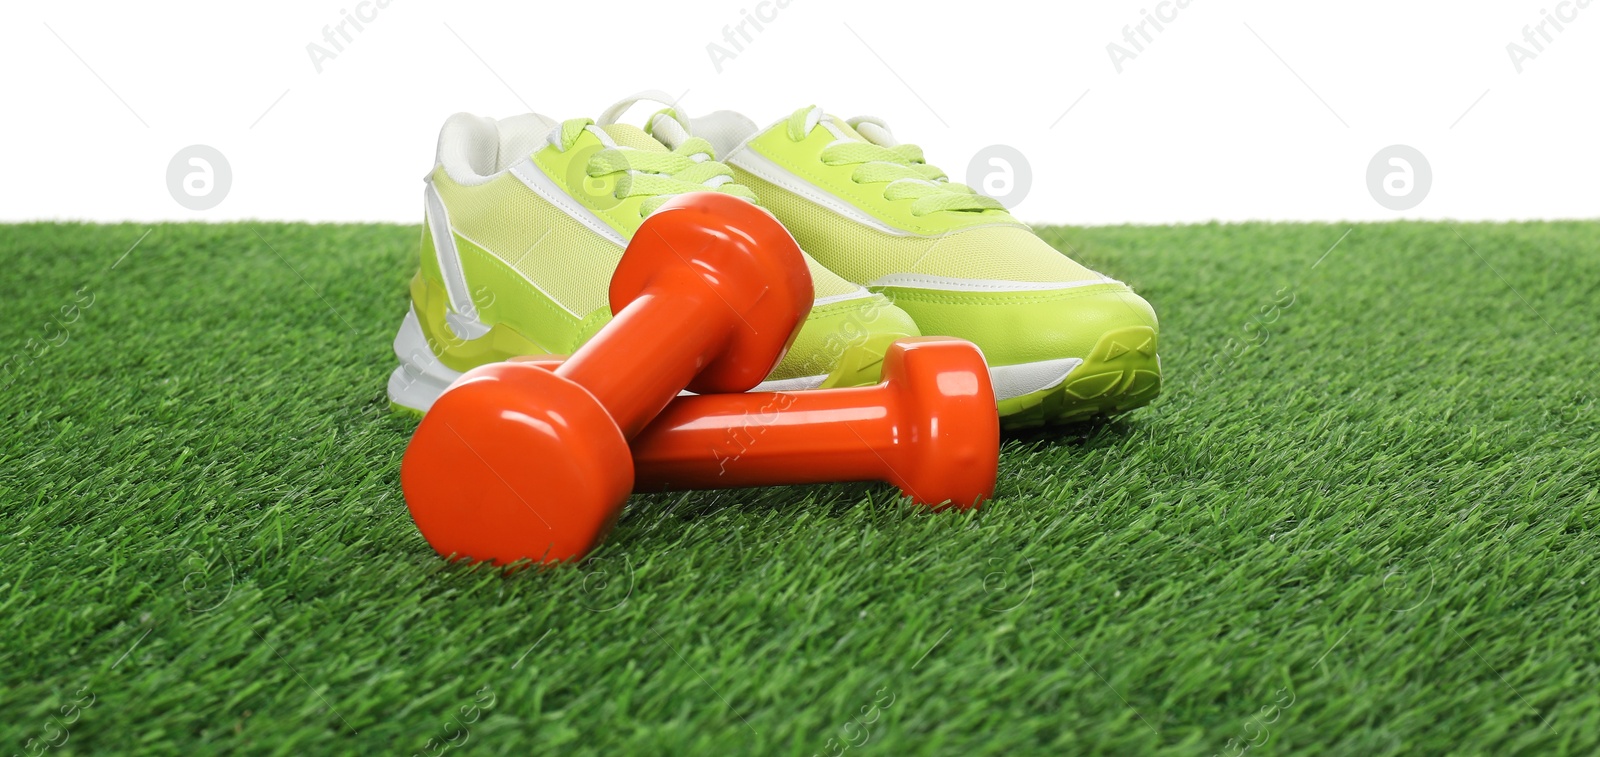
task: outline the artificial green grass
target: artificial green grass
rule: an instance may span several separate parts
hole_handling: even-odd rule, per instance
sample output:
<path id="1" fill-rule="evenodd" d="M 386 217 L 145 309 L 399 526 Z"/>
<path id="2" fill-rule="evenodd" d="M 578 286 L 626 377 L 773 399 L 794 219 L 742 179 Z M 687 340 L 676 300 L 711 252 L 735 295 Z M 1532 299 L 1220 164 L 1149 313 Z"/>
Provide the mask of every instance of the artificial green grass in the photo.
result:
<path id="1" fill-rule="evenodd" d="M 924 513 L 867 484 L 636 497 L 608 544 L 586 564 L 514 574 L 442 563 L 416 532 L 403 506 L 396 469 L 414 421 L 390 413 L 383 392 L 419 229 L 395 226 L 229 225 L 0 225 L 0 360 L 0 557 L 0 746 L 67 740 L 55 753 L 433 753 L 448 740 L 475 753 L 830 755 L 850 743 L 849 754 L 1236 754 L 1245 743 L 1274 754 L 1593 753 L 1600 749 L 1600 433 L 1595 422 L 1600 223 L 1232 225 L 1043 229 L 1051 244 L 1135 286 L 1159 311 L 1166 389 L 1156 403 L 1114 423 L 1008 438 L 995 500 L 978 514 Z"/>

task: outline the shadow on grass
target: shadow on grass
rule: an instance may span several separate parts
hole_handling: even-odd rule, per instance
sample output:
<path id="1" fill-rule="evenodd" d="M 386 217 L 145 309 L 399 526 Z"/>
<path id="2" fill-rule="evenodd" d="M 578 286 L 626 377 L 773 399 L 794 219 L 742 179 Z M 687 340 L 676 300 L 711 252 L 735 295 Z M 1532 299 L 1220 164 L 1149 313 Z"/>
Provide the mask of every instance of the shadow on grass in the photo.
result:
<path id="1" fill-rule="evenodd" d="M 1134 436 L 1139 426 L 1137 420 L 1130 421 L 1124 415 L 1110 418 L 1100 418 L 1080 423 L 1001 431 L 1002 454 L 1018 445 L 1028 447 L 1068 447 L 1089 449 L 1125 443 Z"/>

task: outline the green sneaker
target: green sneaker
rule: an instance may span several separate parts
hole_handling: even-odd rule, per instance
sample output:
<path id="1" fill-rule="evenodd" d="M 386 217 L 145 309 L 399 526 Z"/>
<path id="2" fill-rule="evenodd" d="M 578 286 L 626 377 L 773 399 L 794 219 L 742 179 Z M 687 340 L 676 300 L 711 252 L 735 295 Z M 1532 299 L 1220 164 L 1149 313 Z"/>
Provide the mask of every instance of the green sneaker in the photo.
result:
<path id="1" fill-rule="evenodd" d="M 459 114 L 447 120 L 439 137 L 437 164 L 425 180 L 425 215 L 419 269 L 410 284 L 411 305 L 393 345 L 401 363 L 388 380 L 388 394 L 395 407 L 422 413 L 463 371 L 520 355 L 570 354 L 610 320 L 607 287 L 625 246 L 645 218 L 673 194 L 712 190 L 754 200 L 752 191 L 734 182 L 729 167 L 717 161 L 708 141 L 684 139 L 670 149 L 636 127 L 577 119 L 559 123 L 535 113 L 499 120 Z M 788 355 L 758 389 L 786 390 L 876 383 L 884 351 L 894 339 L 919 334 L 912 319 L 881 296 L 835 275 L 808 257 L 816 300 Z"/>
<path id="2" fill-rule="evenodd" d="M 1085 420 L 1120 413 L 1149 403 L 1161 390 L 1157 319 L 1151 307 L 1124 284 L 1080 265 L 1045 243 L 998 202 L 948 180 L 943 172 L 925 162 L 920 148 L 897 142 L 882 121 L 865 117 L 843 121 L 807 106 L 764 130 L 740 114 L 724 111 L 691 120 L 670 108 L 652 116 L 647 130 L 668 146 L 694 135 L 710 142 L 732 168 L 736 180 L 754 191 L 760 203 L 774 212 L 806 250 L 831 271 L 881 294 L 910 314 L 923 334 L 956 336 L 975 342 L 988 358 L 1003 422 L 1009 428 Z M 662 99 L 653 93 L 631 99 Z"/>

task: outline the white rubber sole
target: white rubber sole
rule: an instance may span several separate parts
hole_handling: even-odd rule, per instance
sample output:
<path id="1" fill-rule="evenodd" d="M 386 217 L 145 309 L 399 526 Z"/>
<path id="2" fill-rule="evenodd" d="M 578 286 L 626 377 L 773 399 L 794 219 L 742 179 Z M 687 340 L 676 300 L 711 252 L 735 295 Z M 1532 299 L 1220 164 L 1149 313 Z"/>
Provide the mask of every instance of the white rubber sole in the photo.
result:
<path id="1" fill-rule="evenodd" d="M 388 380 L 387 393 L 392 404 L 424 415 L 437 399 L 462 373 L 445 366 L 431 351 L 414 310 L 408 310 L 394 340 L 393 349 L 400 363 Z M 989 368 L 997 402 L 1053 388 L 1061 384 L 1084 361 L 1076 357 Z M 751 391 L 802 391 L 818 388 L 827 378 L 827 374 L 763 382 Z"/>
<path id="2" fill-rule="evenodd" d="M 394 405 L 420 413 L 425 413 L 442 393 L 463 374 L 442 364 L 429 347 L 414 309 L 408 309 L 393 343 L 393 351 L 401 363 L 390 376 L 387 388 L 388 397 Z"/>

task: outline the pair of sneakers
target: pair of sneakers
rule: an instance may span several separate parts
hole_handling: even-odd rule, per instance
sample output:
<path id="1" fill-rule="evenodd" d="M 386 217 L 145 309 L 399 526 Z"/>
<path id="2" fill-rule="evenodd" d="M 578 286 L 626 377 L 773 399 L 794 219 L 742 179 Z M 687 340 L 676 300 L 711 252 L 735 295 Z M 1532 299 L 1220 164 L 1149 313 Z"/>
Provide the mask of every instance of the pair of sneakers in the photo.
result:
<path id="1" fill-rule="evenodd" d="M 794 390 L 865 385 L 876 383 L 886 347 L 896 339 L 919 334 L 956 336 L 978 344 L 989 363 L 1002 423 L 1014 428 L 1110 416 L 1149 403 L 1160 391 L 1156 317 L 1150 306 L 1124 284 L 1084 267 L 1052 248 L 997 202 L 945 177 L 914 145 L 899 143 L 881 120 L 864 116 L 842 121 L 817 107 L 803 107 L 766 128 L 731 110 L 691 119 L 662 92 L 646 92 L 622 100 L 599 116 L 558 122 L 536 113 L 497 120 L 459 113 L 446 121 L 439 137 L 436 165 L 426 180 L 420 266 L 410 285 L 412 303 L 393 345 L 401 363 L 388 380 L 388 395 L 397 408 L 423 413 L 461 372 L 520 355 L 571 354 L 611 318 L 606 291 L 623 249 L 644 219 L 672 195 L 695 191 L 720 191 L 758 203 L 784 224 L 807 254 L 816 300 L 789 353 L 758 390 Z M 617 120 L 641 100 L 666 105 L 641 128 Z"/>

